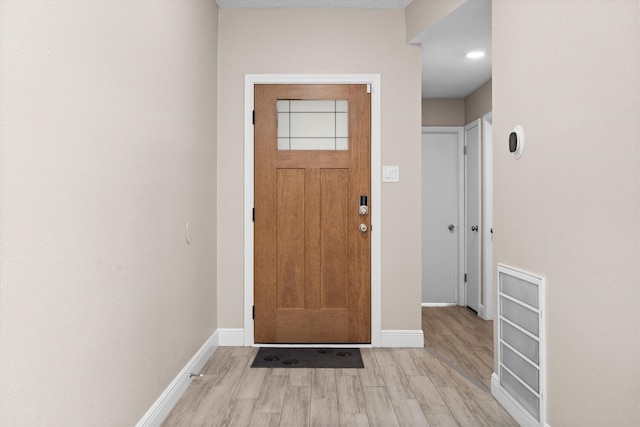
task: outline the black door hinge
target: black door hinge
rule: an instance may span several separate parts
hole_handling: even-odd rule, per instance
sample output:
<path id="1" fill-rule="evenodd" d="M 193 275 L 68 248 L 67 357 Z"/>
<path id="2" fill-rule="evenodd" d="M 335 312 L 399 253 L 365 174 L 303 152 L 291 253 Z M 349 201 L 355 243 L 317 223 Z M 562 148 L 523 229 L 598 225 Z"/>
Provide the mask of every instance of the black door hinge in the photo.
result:
<path id="1" fill-rule="evenodd" d="M 255 306 L 256 305 L 252 306 L 252 319 L 255 319 Z"/>
<path id="2" fill-rule="evenodd" d="M 255 208 L 252 208 L 252 221 L 255 222 Z"/>
<path id="3" fill-rule="evenodd" d="M 252 113 L 252 124 L 255 124 L 255 110 L 253 110 Z"/>
<path id="4" fill-rule="evenodd" d="M 467 275 L 465 272 L 464 277 L 464 281 L 466 284 L 467 280 Z"/>

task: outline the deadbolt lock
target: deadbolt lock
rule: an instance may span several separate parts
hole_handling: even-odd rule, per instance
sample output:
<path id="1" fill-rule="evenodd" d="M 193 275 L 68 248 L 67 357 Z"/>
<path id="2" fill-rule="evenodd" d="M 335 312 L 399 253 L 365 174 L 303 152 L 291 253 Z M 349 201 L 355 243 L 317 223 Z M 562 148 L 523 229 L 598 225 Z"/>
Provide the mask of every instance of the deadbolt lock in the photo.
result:
<path id="1" fill-rule="evenodd" d="M 368 215 L 368 197 L 365 195 L 361 195 L 360 198 L 359 208 L 358 213 L 362 216 Z"/>

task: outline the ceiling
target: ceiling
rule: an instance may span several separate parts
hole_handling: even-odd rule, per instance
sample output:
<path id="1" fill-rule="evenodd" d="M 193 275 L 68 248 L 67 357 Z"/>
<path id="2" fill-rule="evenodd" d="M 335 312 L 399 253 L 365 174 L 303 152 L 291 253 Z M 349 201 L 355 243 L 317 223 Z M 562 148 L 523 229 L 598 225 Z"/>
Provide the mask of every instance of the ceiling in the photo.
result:
<path id="1" fill-rule="evenodd" d="M 491 78 L 492 74 L 491 49 L 491 0 L 469 0 L 421 34 L 422 48 L 422 98 L 462 98 L 467 96 Z M 482 50 L 487 54 L 481 59 L 468 59 L 464 54 L 474 50 Z"/>
<path id="2" fill-rule="evenodd" d="M 422 98 L 464 98 L 491 78 L 491 0 L 468 0 L 450 14 L 421 34 L 419 40 L 422 44 Z M 225 8 L 386 8 L 404 8 L 413 0 L 217 0 L 219 6 Z M 486 57 L 472 60 L 464 56 L 470 50 L 482 50 L 486 52 Z"/>

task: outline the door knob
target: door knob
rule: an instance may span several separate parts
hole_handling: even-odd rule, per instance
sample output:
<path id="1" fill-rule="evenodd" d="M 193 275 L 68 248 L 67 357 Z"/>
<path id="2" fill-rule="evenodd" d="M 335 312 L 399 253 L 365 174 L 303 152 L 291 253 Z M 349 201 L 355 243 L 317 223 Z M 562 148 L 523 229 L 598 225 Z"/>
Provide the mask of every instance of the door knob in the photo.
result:
<path id="1" fill-rule="evenodd" d="M 448 230 L 452 232 L 454 231 L 455 227 L 453 224 L 449 224 L 448 226 Z"/>
<path id="2" fill-rule="evenodd" d="M 368 228 L 366 224 L 363 223 L 359 225 L 359 228 L 360 232 L 365 233 L 367 232 Z"/>
<path id="3" fill-rule="evenodd" d="M 478 229 L 478 226 L 476 225 L 477 226 L 472 226 L 471 229 L 472 231 L 476 231 L 477 233 Z"/>

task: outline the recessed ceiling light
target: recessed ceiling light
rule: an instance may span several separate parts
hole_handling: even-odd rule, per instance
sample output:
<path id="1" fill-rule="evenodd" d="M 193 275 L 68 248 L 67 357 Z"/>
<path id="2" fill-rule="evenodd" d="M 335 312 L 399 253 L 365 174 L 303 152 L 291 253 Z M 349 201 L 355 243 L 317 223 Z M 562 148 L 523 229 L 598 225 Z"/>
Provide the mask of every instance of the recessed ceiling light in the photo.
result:
<path id="1" fill-rule="evenodd" d="M 470 59 L 477 59 L 485 56 L 485 52 L 483 51 L 471 51 L 466 53 L 466 57 Z"/>

